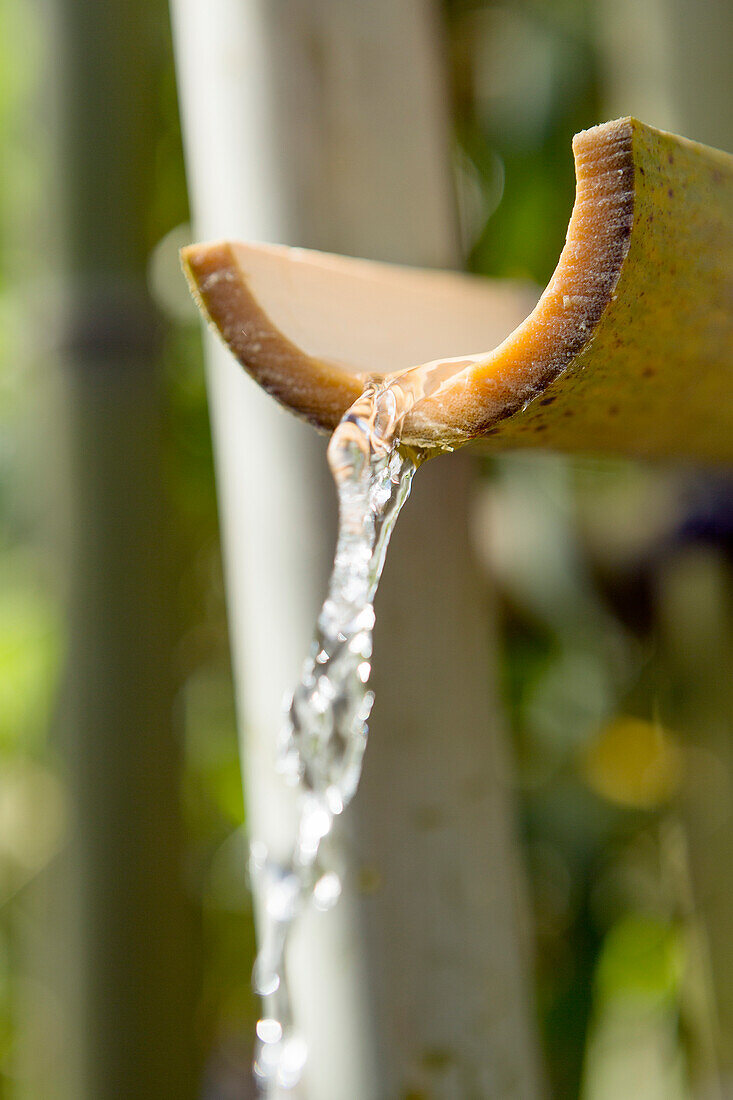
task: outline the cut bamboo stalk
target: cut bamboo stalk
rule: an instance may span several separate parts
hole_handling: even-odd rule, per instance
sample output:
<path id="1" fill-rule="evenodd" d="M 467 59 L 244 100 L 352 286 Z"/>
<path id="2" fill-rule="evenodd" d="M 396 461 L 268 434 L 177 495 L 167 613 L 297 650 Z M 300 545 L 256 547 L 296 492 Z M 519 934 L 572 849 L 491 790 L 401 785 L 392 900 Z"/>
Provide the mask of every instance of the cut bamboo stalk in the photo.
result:
<path id="1" fill-rule="evenodd" d="M 495 448 L 534 446 L 651 456 L 679 455 L 712 462 L 733 458 L 733 404 L 726 398 L 733 371 L 733 157 L 625 118 L 582 132 L 574 139 L 577 191 L 565 246 L 552 279 L 532 313 L 510 334 L 506 326 L 521 307 L 522 291 L 510 285 L 449 274 L 389 269 L 342 258 L 224 242 L 185 249 L 183 262 L 201 306 L 244 367 L 278 400 L 322 429 L 331 431 L 370 373 L 382 374 L 436 360 L 458 358 L 461 369 L 408 415 L 403 432 L 405 442 L 430 448 L 454 448 L 477 439 Z"/>

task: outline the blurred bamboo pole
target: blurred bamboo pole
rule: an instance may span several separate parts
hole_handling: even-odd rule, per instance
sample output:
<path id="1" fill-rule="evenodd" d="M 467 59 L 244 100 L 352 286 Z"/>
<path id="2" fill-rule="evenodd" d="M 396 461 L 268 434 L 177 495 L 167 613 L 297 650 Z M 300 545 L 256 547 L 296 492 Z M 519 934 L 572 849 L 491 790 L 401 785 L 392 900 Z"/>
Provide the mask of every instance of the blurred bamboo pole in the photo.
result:
<path id="1" fill-rule="evenodd" d="M 730 560 L 717 547 L 692 545 L 670 554 L 661 567 L 656 582 L 662 660 L 676 686 L 674 720 L 687 738 L 686 782 L 680 800 L 690 898 L 688 924 L 697 933 L 704 952 L 701 962 L 691 954 L 690 967 L 697 965 L 688 980 L 690 1000 L 699 1017 L 692 1025 L 707 1024 L 707 1032 L 694 1042 L 691 1061 L 697 1100 L 718 1100 L 733 1097 L 733 944 L 730 933 L 733 916 L 733 818 L 730 811 L 733 783 L 733 578 Z"/>
<path id="2" fill-rule="evenodd" d="M 440 461 L 422 471 L 391 551 L 378 607 L 375 676 L 377 694 L 362 789 L 345 817 L 335 857 L 349 864 L 346 894 L 333 912 L 310 916 L 292 950 L 296 1008 L 312 1052 L 303 1096 L 310 1100 L 381 1100 L 390 1095 L 535 1099 L 540 1090 L 523 940 L 527 919 L 517 866 L 500 722 L 492 686 L 491 629 L 467 545 L 471 463 L 462 456 Z M 180 91 L 197 236 L 266 239 L 415 264 L 452 265 L 457 259 L 445 89 L 436 6 L 424 0 L 315 0 L 306 5 L 294 0 L 172 0 Z M 278 411 L 217 344 L 208 343 L 209 374 L 250 830 L 276 853 L 289 845 L 293 801 L 274 774 L 274 747 L 283 693 L 293 684 L 307 649 L 332 547 L 333 493 L 327 482 L 322 440 Z"/>
<path id="3" fill-rule="evenodd" d="M 733 151 L 733 67 L 730 62 L 733 43 L 733 7 L 728 0 L 624 0 L 594 0 L 597 9 L 600 54 L 604 69 L 604 108 L 610 118 L 632 114 L 653 125 L 727 151 Z"/>
<path id="4" fill-rule="evenodd" d="M 689 1011 L 693 1012 L 690 1059 L 693 1094 L 699 1100 L 733 1097 L 733 950 L 730 930 L 733 923 L 733 817 L 729 806 L 733 787 L 733 680 L 731 676 L 733 653 L 733 575 L 729 558 L 715 548 L 688 547 L 670 554 L 655 578 L 660 660 L 675 686 L 676 707 L 673 718 L 687 736 L 690 754 L 680 806 L 686 843 L 681 847 L 690 863 L 683 871 L 690 879 L 689 925 L 696 942 L 690 956 L 699 973 L 690 975 Z M 632 113 L 656 125 L 728 151 L 733 151 L 733 64 L 733 5 L 727 0 L 596 0 L 601 57 L 605 68 L 605 101 L 609 115 Z M 706 473 L 698 471 L 694 476 L 701 487 Z M 709 966 L 700 963 L 700 952 L 709 956 Z M 713 486 L 720 473 L 710 472 Z"/>
<path id="5" fill-rule="evenodd" d="M 179 746 L 174 721 L 174 576 L 172 528 L 162 478 L 162 389 L 158 367 L 160 332 L 146 288 L 149 204 L 155 153 L 155 72 L 166 7 L 139 0 L 120 5 L 53 0 L 55 98 L 52 113 L 61 116 L 52 176 L 46 187 L 58 216 L 60 259 L 55 273 L 61 305 L 59 353 L 62 393 L 56 413 L 68 465 L 53 470 L 66 538 L 60 552 L 68 578 L 66 668 L 57 742 L 70 802 L 70 839 L 36 913 L 35 948 L 56 975 L 45 975 L 57 1001 L 62 1042 L 59 1063 L 48 1065 L 45 1034 L 32 1034 L 27 1056 L 28 1097 L 56 1100 L 186 1097 L 198 1096 L 194 1026 L 193 926 L 189 900 L 184 895 Z"/>

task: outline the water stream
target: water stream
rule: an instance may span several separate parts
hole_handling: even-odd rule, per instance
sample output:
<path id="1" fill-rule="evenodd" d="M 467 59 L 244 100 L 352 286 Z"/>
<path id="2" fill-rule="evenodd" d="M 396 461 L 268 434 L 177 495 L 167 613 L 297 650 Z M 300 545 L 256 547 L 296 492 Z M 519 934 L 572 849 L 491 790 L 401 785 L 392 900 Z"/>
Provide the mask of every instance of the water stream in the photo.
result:
<path id="1" fill-rule="evenodd" d="M 264 906 L 259 949 L 253 977 L 255 990 L 263 1000 L 263 1016 L 258 1022 L 254 1073 L 262 1085 L 291 1089 L 299 1083 L 307 1058 L 306 1042 L 295 1026 L 285 960 L 292 929 L 306 905 L 325 911 L 337 902 L 342 886 L 337 874 L 321 867 L 320 849 L 335 820 L 354 796 L 359 782 L 373 697 L 368 685 L 371 667 L 374 600 L 392 531 L 411 488 L 412 478 L 423 455 L 400 446 L 400 433 L 405 417 L 416 402 L 435 390 L 445 379 L 467 363 L 463 360 L 433 364 L 392 376 L 386 381 L 372 380 L 344 416 L 329 441 L 328 460 L 338 491 L 339 525 L 336 551 L 327 596 L 317 621 L 313 643 L 285 717 L 279 745 L 278 766 L 285 780 L 298 788 L 298 833 L 291 855 L 285 862 L 274 861 L 260 842 L 251 844 L 251 870 Z"/>

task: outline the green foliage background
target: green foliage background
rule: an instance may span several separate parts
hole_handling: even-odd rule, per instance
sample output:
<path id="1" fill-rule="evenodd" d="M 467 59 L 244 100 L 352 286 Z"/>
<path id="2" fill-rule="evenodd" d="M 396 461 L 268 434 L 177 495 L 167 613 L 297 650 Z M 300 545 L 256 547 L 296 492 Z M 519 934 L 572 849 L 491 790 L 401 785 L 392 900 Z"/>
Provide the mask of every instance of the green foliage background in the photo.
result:
<path id="1" fill-rule="evenodd" d="M 534 906 L 538 1016 L 554 1096 L 691 1098 L 696 1076 L 716 1054 L 717 1031 L 705 925 L 694 889 L 703 810 L 715 801 L 724 820 L 728 767 L 719 747 L 730 730 L 731 696 L 721 673 L 700 681 L 700 668 L 723 663 L 731 644 L 730 573 L 712 489 L 708 538 L 689 540 L 682 533 L 700 499 L 700 479 L 618 463 L 513 457 L 486 464 L 478 515 L 482 558 L 499 579 L 502 611 L 502 680 L 516 756 L 520 826 Z M 53 403 L 53 381 L 42 340 L 27 339 L 27 297 L 44 277 L 42 248 L 52 124 L 38 108 L 49 38 L 40 4 L 7 0 L 0 11 L 0 226 L 0 1035 L 0 1096 L 19 1096 L 17 1052 L 28 1000 L 21 948 L 24 895 L 63 845 L 65 808 L 52 731 L 64 651 L 64 591 L 52 554 L 54 517 L 37 429 Z M 149 217 L 150 288 L 165 318 L 166 486 L 175 510 L 179 548 L 177 679 L 186 761 L 181 796 L 188 830 L 185 874 L 200 917 L 202 950 L 198 1024 L 202 1071 L 213 1096 L 246 1096 L 255 1010 L 248 979 L 254 949 L 251 906 L 244 882 L 245 842 L 210 441 L 198 324 L 179 279 L 175 250 L 190 236 L 173 63 L 167 25 L 161 12 L 154 110 L 158 137 Z M 467 264 L 478 273 L 546 281 L 559 255 L 573 198 L 572 134 L 603 116 L 603 86 L 592 5 L 582 0 L 546 3 L 451 0 L 445 4 L 453 86 L 456 176 Z M 636 718 L 647 756 L 629 766 L 624 722 Z M 694 636 L 696 658 L 679 639 Z"/>

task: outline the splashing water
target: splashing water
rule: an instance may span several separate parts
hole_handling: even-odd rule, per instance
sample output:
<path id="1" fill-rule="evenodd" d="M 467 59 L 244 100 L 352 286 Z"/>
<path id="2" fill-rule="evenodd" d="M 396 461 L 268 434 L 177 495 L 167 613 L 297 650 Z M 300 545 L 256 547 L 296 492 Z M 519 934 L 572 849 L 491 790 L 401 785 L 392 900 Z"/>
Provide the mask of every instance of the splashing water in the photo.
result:
<path id="1" fill-rule="evenodd" d="M 264 1000 L 265 1012 L 257 1025 L 257 1046 L 254 1069 L 261 1084 L 290 1089 L 298 1085 L 307 1057 L 306 1043 L 295 1027 L 285 964 L 291 929 L 308 903 L 326 911 L 338 901 L 342 886 L 337 874 L 320 866 L 320 846 L 332 829 L 334 819 L 352 799 L 359 783 L 373 694 L 367 687 L 371 669 L 374 601 L 390 537 L 422 455 L 400 448 L 399 436 L 404 419 L 417 400 L 436 390 L 446 377 L 466 365 L 466 360 L 441 362 L 394 375 L 387 381 L 370 380 L 361 396 L 346 413 L 330 440 L 327 457 L 339 494 L 339 534 L 327 597 L 318 619 L 312 647 L 287 713 L 279 746 L 279 770 L 300 792 L 297 839 L 290 857 L 284 864 L 272 861 L 262 843 L 252 843 L 251 868 L 262 898 L 264 913 L 260 947 L 253 976 L 255 990 Z"/>

